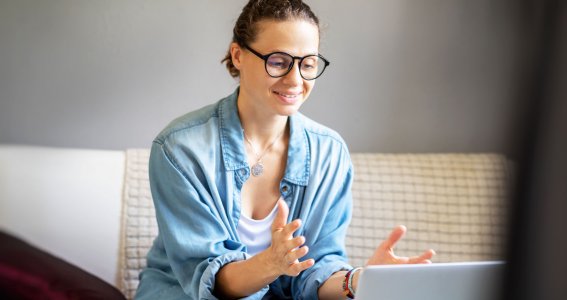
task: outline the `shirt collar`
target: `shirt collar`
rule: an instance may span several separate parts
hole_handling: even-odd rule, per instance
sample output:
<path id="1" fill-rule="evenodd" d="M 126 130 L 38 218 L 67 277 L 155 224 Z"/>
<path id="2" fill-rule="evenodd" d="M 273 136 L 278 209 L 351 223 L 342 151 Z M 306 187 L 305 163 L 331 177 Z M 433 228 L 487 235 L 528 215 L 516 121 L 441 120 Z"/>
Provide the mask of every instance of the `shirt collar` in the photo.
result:
<path id="1" fill-rule="evenodd" d="M 220 101 L 219 108 L 218 107 L 220 140 L 224 163 L 226 170 L 232 171 L 244 168 L 249 168 L 246 158 L 244 143 L 243 131 L 237 109 L 237 101 L 239 89 L 238 87 L 234 93 Z M 291 183 L 306 186 L 309 178 L 310 155 L 308 139 L 304 125 L 304 118 L 299 112 L 289 117 L 290 129 L 290 139 L 288 149 L 288 156 L 286 168 L 283 179 Z"/>

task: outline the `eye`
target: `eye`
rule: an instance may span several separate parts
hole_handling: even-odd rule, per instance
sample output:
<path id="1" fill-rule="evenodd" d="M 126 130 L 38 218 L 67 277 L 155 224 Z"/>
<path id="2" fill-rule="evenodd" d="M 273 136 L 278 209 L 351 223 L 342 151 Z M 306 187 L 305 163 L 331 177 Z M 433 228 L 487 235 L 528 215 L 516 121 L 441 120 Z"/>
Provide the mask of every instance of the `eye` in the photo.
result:
<path id="1" fill-rule="evenodd" d="M 301 67 L 305 70 L 309 70 L 316 69 L 318 66 L 318 57 L 314 56 L 310 56 L 303 59 Z"/>
<path id="2" fill-rule="evenodd" d="M 282 68 L 286 68 L 286 65 L 284 61 L 268 61 L 268 66 L 273 67 Z"/>
<path id="3" fill-rule="evenodd" d="M 283 69 L 288 69 L 289 66 L 291 62 L 290 58 L 281 54 L 274 54 L 269 56 L 266 62 L 268 67 Z"/>

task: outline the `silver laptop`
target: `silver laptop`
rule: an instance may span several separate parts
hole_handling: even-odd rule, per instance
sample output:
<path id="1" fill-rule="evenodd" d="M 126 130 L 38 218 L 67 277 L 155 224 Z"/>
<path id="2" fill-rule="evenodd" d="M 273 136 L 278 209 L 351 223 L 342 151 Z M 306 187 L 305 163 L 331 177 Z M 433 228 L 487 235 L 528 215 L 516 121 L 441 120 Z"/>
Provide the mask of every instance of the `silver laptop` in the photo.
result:
<path id="1" fill-rule="evenodd" d="M 372 266 L 367 267 L 361 275 L 356 296 L 356 300 L 414 300 L 418 299 L 437 300 L 484 300 L 499 299 L 501 282 L 504 269 L 504 261 L 487 261 L 485 262 L 442 263 L 411 265 L 394 265 Z"/>

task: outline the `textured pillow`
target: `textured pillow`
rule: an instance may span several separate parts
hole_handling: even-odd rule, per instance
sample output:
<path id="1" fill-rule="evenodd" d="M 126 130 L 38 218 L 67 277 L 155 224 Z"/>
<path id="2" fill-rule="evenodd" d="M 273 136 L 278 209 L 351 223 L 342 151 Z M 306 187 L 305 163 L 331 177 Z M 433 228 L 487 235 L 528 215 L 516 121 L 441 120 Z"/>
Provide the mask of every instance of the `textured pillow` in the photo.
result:
<path id="1" fill-rule="evenodd" d="M 27 243 L 4 232 L 0 232 L 0 299 L 126 299 L 123 295 L 114 287 L 93 275 L 75 266 L 34 247 Z"/>

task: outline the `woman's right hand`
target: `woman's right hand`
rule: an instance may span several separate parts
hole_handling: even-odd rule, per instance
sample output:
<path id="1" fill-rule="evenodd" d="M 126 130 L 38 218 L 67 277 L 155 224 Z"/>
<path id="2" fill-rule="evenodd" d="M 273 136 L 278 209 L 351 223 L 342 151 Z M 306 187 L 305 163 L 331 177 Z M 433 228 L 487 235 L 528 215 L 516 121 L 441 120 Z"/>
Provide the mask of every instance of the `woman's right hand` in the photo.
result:
<path id="1" fill-rule="evenodd" d="M 310 259 L 300 262 L 299 259 L 306 255 L 309 250 L 307 246 L 302 246 L 305 242 L 305 237 L 301 236 L 293 237 L 293 233 L 297 231 L 301 225 L 301 220 L 297 219 L 291 222 L 286 224 L 289 213 L 289 209 L 284 200 L 280 198 L 277 203 L 277 213 L 271 227 L 272 237 L 271 245 L 265 250 L 262 253 L 266 260 L 271 272 L 274 272 L 278 276 L 282 275 L 295 276 L 299 275 L 302 271 L 314 266 L 314 260 Z"/>

